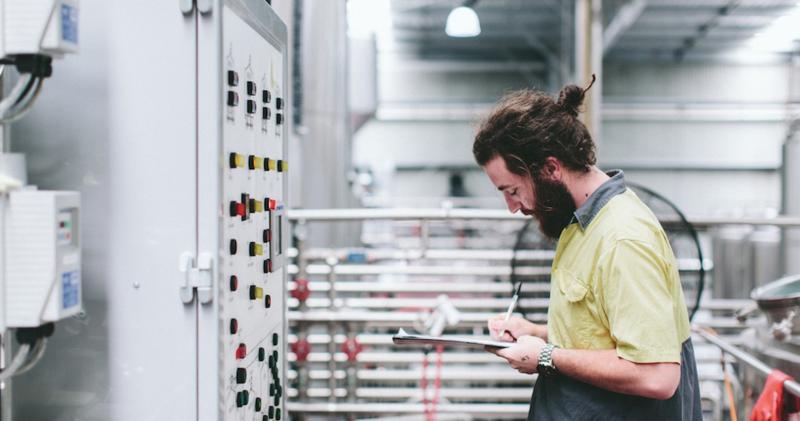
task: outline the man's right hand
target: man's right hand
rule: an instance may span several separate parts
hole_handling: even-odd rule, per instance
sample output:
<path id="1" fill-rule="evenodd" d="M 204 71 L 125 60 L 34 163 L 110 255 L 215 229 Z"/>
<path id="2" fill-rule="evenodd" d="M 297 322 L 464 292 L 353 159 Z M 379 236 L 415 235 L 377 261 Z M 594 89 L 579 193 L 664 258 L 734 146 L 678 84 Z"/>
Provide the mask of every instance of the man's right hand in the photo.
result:
<path id="1" fill-rule="evenodd" d="M 514 316 L 505 321 L 505 314 L 500 314 L 489 318 L 488 325 L 492 338 L 502 341 L 511 342 L 515 342 L 517 338 L 527 335 L 539 337 L 547 341 L 547 331 L 546 326 L 538 325 L 524 319 L 518 316 Z"/>

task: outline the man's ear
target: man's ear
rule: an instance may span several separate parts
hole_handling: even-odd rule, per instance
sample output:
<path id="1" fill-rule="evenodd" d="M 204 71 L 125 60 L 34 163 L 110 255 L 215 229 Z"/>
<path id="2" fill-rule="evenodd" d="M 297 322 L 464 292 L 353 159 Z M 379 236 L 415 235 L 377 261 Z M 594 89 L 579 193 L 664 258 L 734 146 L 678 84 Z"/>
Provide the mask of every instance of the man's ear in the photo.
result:
<path id="1" fill-rule="evenodd" d="M 556 158 L 551 156 L 546 159 L 540 171 L 540 177 L 553 181 L 558 181 L 562 179 L 562 175 L 563 167 L 560 161 Z"/>

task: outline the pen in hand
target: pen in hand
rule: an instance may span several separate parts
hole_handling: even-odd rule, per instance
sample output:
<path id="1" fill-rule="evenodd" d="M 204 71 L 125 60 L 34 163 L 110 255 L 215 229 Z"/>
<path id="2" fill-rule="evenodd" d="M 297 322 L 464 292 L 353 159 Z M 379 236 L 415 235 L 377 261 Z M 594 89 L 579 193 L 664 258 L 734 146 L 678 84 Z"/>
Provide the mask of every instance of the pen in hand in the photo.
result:
<path id="1" fill-rule="evenodd" d="M 516 287 L 513 295 L 504 320 L 507 321 L 509 320 L 511 315 L 514 311 L 518 302 L 519 296 L 521 290 L 522 282 L 519 282 Z M 508 330 L 504 330 L 501 334 L 506 332 L 516 342 L 516 337 Z"/>

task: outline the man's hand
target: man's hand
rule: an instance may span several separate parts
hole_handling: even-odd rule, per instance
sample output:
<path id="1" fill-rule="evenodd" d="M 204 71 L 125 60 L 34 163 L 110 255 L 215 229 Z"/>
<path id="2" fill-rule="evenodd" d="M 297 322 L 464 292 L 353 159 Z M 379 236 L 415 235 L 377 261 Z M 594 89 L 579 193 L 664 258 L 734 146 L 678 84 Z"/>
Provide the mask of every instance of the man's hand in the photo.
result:
<path id="1" fill-rule="evenodd" d="M 541 338 L 532 336 L 520 336 L 515 344 L 507 348 L 502 349 L 487 347 L 487 350 L 507 360 L 512 367 L 522 373 L 527 374 L 533 374 L 537 372 L 539 353 L 546 343 Z"/>
<path id="2" fill-rule="evenodd" d="M 505 321 L 505 314 L 500 314 L 489 318 L 488 325 L 492 338 L 499 341 L 512 342 L 523 336 L 536 336 L 545 339 L 547 338 L 546 326 L 538 325 L 517 316 L 514 316 Z"/>

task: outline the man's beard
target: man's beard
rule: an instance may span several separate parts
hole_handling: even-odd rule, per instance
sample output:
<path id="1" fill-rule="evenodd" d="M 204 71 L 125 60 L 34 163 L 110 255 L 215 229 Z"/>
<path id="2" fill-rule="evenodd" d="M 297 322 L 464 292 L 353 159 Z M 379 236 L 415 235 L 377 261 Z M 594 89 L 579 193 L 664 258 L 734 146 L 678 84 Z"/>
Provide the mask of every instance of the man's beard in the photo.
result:
<path id="1" fill-rule="evenodd" d="M 576 207 L 574 201 L 565 184 L 561 181 L 554 181 L 545 179 L 533 180 L 535 198 L 534 209 L 521 209 L 524 214 L 533 216 L 538 220 L 540 231 L 547 237 L 553 239 L 558 239 L 563 229 L 567 227 L 573 218 Z"/>

